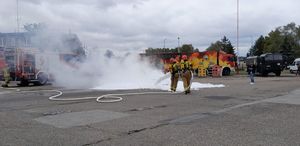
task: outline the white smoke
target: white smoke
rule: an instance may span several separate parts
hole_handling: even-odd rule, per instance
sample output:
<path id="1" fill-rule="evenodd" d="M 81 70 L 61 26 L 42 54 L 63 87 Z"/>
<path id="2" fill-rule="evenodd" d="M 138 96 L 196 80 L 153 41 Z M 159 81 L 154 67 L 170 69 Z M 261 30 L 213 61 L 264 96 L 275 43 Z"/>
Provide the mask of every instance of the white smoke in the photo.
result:
<path id="1" fill-rule="evenodd" d="M 121 89 L 123 90 L 128 89 L 153 89 L 170 90 L 170 77 L 163 73 L 161 69 L 153 66 L 146 57 L 142 59 L 137 53 L 123 53 L 107 56 L 107 53 L 101 52 L 93 51 L 93 53 L 89 53 L 85 62 L 78 64 L 76 68 L 65 65 L 61 65 L 57 66 L 53 65 L 52 68 L 59 67 L 51 71 L 55 77 L 55 86 L 62 86 L 66 88 L 87 89 L 114 90 Z M 198 90 L 204 88 L 212 88 L 225 87 L 221 84 L 216 85 L 208 83 L 201 83 L 193 82 L 191 88 L 193 90 Z M 182 81 L 179 81 L 177 91 L 184 91 L 183 85 Z M 161 81 L 159 80 L 165 78 Z"/>
<path id="2" fill-rule="evenodd" d="M 45 66 L 42 66 L 54 79 L 53 85 L 66 88 L 79 89 L 100 89 L 104 90 L 125 89 L 158 89 L 169 90 L 170 86 L 170 78 L 167 78 L 158 84 L 156 84 L 158 80 L 166 75 L 162 72 L 162 67 L 154 67 L 147 58 L 141 56 L 136 52 L 120 52 L 121 50 L 117 49 L 113 51 L 100 49 L 93 49 L 89 50 L 85 57 L 82 57 L 83 51 L 82 53 L 83 48 L 81 43 L 76 35 L 70 33 L 68 34 L 61 34 L 58 32 L 46 30 L 36 34 L 32 39 L 33 45 L 39 48 L 43 55 L 39 55 L 40 59 L 46 60 Z M 200 84 L 198 83 L 192 85 L 192 89 L 219 87 L 223 87 L 223 85 Z M 76 56 L 65 62 L 62 58 L 62 54 L 66 55 L 67 54 L 74 55 Z M 183 91 L 183 87 L 182 82 L 178 82 L 178 91 Z M 77 54 L 81 54 L 81 57 L 78 58 Z"/>
<path id="3" fill-rule="evenodd" d="M 61 86 L 69 88 L 83 88 L 88 89 L 88 88 L 111 89 L 117 89 L 140 88 L 154 88 L 156 82 L 158 78 L 164 75 L 160 69 L 156 68 L 147 61 L 147 59 L 142 59 L 139 54 L 129 53 L 114 54 L 111 56 L 107 56 L 105 52 L 94 51 L 89 53 L 84 62 L 80 63 L 76 63 L 76 67 L 72 67 L 66 64 L 55 65 L 51 65 L 51 72 L 54 76 L 55 80 L 54 84 L 57 86 Z"/>

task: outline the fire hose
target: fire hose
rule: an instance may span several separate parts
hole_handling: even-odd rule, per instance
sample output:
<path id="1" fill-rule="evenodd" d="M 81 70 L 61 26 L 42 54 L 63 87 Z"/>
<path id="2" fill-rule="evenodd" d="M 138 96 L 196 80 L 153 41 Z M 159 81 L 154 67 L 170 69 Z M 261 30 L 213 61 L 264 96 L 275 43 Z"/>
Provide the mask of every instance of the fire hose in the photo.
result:
<path id="1" fill-rule="evenodd" d="M 143 92 L 135 93 L 137 92 L 129 93 L 110 94 L 105 94 L 100 96 L 94 97 L 87 97 L 69 98 L 57 98 L 63 95 L 63 92 L 59 90 L 47 90 L 29 91 L 23 91 L 17 88 L 4 88 L 6 89 L 13 90 L 17 90 L 15 91 L 24 93 L 33 92 L 55 92 L 58 94 L 50 96 L 48 99 L 52 101 L 72 101 L 81 100 L 96 99 L 97 102 L 102 103 L 109 103 L 122 101 L 124 99 L 120 96 L 138 95 L 155 94 L 177 94 L 185 92 L 187 89 L 191 87 L 191 83 L 187 88 L 183 89 L 185 90 L 181 92 Z M 156 85 L 158 84 L 165 79 L 170 77 L 170 75 L 169 73 L 164 76 L 160 78 L 159 79 L 155 84 Z M 192 74 L 192 78 L 191 81 L 193 78 L 193 72 Z"/>

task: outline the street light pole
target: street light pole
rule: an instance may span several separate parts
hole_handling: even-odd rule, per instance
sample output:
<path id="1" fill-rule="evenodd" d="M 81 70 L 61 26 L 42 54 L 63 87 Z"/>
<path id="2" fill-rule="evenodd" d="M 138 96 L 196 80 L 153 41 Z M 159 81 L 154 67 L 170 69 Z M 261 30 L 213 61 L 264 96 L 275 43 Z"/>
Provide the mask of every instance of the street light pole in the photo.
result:
<path id="1" fill-rule="evenodd" d="M 166 39 L 164 39 L 164 50 L 165 48 L 165 43 Z"/>
<path id="2" fill-rule="evenodd" d="M 179 54 L 180 52 L 180 37 L 178 37 L 178 50 L 177 50 Z"/>
<path id="3" fill-rule="evenodd" d="M 17 25 L 17 33 L 19 33 L 20 29 L 20 25 L 19 12 L 19 0 L 16 0 L 16 5 L 17 9 L 16 7 L 17 19 L 16 17 Z"/>
<path id="4" fill-rule="evenodd" d="M 239 66 L 240 62 L 239 61 L 239 0 L 237 0 L 237 73 L 239 73 Z"/>

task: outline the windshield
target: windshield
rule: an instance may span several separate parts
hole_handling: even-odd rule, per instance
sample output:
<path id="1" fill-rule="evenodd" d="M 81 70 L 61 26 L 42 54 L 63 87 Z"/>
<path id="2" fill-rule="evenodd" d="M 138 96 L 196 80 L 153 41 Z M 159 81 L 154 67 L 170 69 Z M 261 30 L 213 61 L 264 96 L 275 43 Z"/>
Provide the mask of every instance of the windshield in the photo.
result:
<path id="1" fill-rule="evenodd" d="M 267 60 L 270 61 L 268 60 L 273 60 L 273 55 L 266 55 L 265 58 L 266 62 Z"/>
<path id="2" fill-rule="evenodd" d="M 282 55 L 274 55 L 274 60 L 283 60 L 283 59 Z"/>
<path id="3" fill-rule="evenodd" d="M 271 55 L 266 55 L 265 58 L 266 61 L 277 60 L 283 60 L 283 59 L 282 55 L 277 54 L 279 55 L 275 54 L 269 54 Z"/>

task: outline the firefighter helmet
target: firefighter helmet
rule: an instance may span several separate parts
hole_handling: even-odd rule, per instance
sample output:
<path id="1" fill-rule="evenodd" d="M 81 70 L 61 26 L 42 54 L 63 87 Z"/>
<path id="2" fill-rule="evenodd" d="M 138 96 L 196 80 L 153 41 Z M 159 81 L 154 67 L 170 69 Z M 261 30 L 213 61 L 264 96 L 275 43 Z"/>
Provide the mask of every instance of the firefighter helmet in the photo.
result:
<path id="1" fill-rule="evenodd" d="M 170 58 L 170 62 L 173 63 L 177 61 L 173 58 Z"/>
<path id="2" fill-rule="evenodd" d="M 183 60 L 187 60 L 187 56 L 185 55 L 183 55 L 182 58 Z"/>

